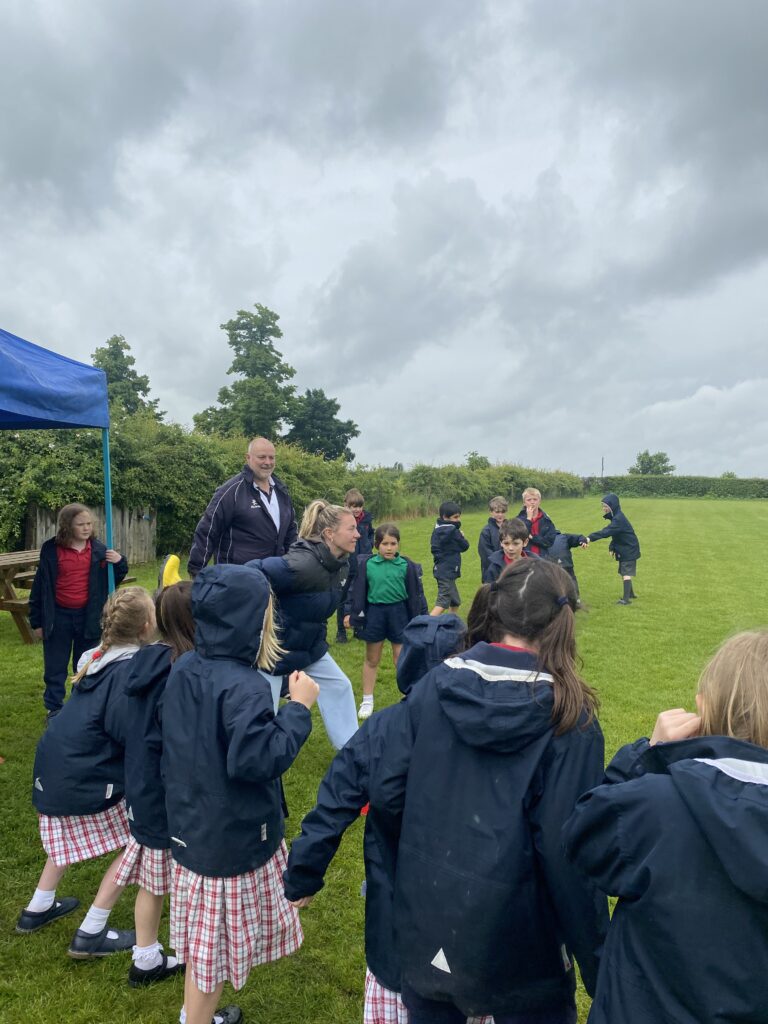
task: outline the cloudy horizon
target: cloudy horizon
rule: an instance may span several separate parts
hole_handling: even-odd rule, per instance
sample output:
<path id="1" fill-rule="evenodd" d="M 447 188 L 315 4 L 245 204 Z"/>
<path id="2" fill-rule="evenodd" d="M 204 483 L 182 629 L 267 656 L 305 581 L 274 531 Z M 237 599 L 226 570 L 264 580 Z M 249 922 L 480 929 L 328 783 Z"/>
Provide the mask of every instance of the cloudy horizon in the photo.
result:
<path id="1" fill-rule="evenodd" d="M 492 459 L 588 474 L 625 472 L 640 449 L 665 450 L 679 473 L 768 475 L 768 315 L 768 72 L 763 54 L 768 8 L 761 0 L 733 4 L 652 0 L 622 7 L 603 0 L 436 2 L 277 4 L 229 0 L 184 8 L 138 0 L 91 7 L 32 0 L 7 4 L 0 16 L 4 42 L 0 131 L 0 328 L 84 362 L 113 334 L 123 334 L 168 419 L 184 423 L 215 400 L 233 356 L 219 324 L 259 302 L 278 312 L 284 336 L 277 346 L 296 371 L 297 389 L 322 387 L 361 428 L 351 447 L 364 463 L 461 462 L 472 449 Z"/>

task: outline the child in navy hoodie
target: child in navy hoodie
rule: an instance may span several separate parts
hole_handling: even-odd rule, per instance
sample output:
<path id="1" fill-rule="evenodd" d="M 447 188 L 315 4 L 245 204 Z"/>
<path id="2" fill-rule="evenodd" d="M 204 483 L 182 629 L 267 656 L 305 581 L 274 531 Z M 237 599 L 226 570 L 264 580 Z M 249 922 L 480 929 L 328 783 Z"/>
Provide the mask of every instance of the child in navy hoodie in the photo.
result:
<path id="1" fill-rule="evenodd" d="M 478 543 L 478 552 L 481 564 L 481 578 L 483 578 L 487 567 L 490 556 L 500 548 L 500 538 L 499 533 L 501 525 L 507 517 L 508 507 L 508 502 L 503 496 L 496 496 L 489 501 L 490 516 L 486 525 L 481 532 Z"/>
<path id="2" fill-rule="evenodd" d="M 336 643 L 346 643 L 348 639 L 344 622 L 345 616 L 345 606 L 357 569 L 357 558 L 361 555 L 368 555 L 373 551 L 374 543 L 374 530 L 371 513 L 364 509 L 364 497 L 360 491 L 353 488 L 346 492 L 344 500 L 344 507 L 350 510 L 354 515 L 359 535 L 353 555 L 350 559 L 350 571 L 342 593 L 342 602 L 337 610 L 337 628 Z"/>
<path id="3" fill-rule="evenodd" d="M 439 506 L 439 516 L 431 537 L 431 550 L 434 561 L 433 574 L 438 584 L 438 590 L 436 603 L 430 614 L 439 616 L 446 610 L 452 613 L 457 613 L 461 600 L 455 580 L 461 576 L 461 553 L 468 549 L 469 543 L 461 530 L 461 510 L 458 504 L 452 501 L 446 501 Z"/>
<path id="4" fill-rule="evenodd" d="M 487 566 L 482 578 L 482 583 L 491 583 L 497 580 L 506 567 L 524 558 L 534 559 L 538 557 L 527 550 L 526 546 L 529 536 L 529 526 L 525 520 L 516 517 L 502 522 L 499 532 L 501 549 L 490 556 Z"/>
<path id="5" fill-rule="evenodd" d="M 636 575 L 636 564 L 641 554 L 638 538 L 631 524 L 621 509 L 619 498 L 615 493 L 607 493 L 602 500 L 603 519 L 608 520 L 609 525 L 600 530 L 589 534 L 582 547 L 586 547 L 594 541 L 610 538 L 609 552 L 618 563 L 618 574 L 623 578 L 623 596 L 616 603 L 620 605 L 629 605 L 633 599 L 637 598 L 633 588 L 633 580 Z"/>
<path id="6" fill-rule="evenodd" d="M 583 796 L 563 832 L 566 851 L 573 863 L 605 893 L 618 897 L 598 975 L 589 1024 L 641 1024 L 672 1021 L 681 1024 L 707 1024 L 768 1021 L 768 862 L 768 630 L 742 633 L 726 641 L 704 670 L 699 680 L 695 714 L 679 708 L 660 714 L 650 739 L 642 739 L 621 749 L 607 769 L 605 783 Z"/>
<path id="7" fill-rule="evenodd" d="M 195 649 L 176 660 L 165 690 L 162 713 L 162 763 L 166 793 L 166 806 L 174 864 L 171 906 L 171 939 L 180 959 L 187 963 L 183 1020 L 188 1024 L 235 1024 L 243 1018 L 238 1007 L 228 1007 L 214 1013 L 225 979 L 240 990 L 254 964 L 273 961 L 298 949 L 303 937 L 297 914 L 282 894 L 282 875 L 287 861 L 280 776 L 290 767 L 311 730 L 310 709 L 318 696 L 318 685 L 302 671 L 289 676 L 290 700 L 275 713 L 270 685 L 258 669 L 271 670 L 279 656 L 269 582 L 262 572 L 250 566 L 220 564 L 203 569 L 193 583 L 192 608 L 196 626 Z"/>
<path id="8" fill-rule="evenodd" d="M 493 1013 L 497 1024 L 576 1024 L 574 952 L 591 993 L 608 918 L 606 900 L 580 878 L 563 857 L 559 832 L 579 796 L 603 773 L 603 740 L 594 716 L 595 695 L 575 673 L 574 592 L 565 572 L 539 558 L 512 565 L 498 582 L 480 589 L 470 613 L 477 635 L 488 638 L 437 666 L 413 686 L 405 700 L 370 718 L 334 760 L 318 794 L 317 807 L 304 819 L 301 836 L 294 841 L 285 878 L 286 894 L 303 907 L 322 886 L 326 868 L 359 802 L 369 797 L 364 850 L 366 865 L 366 960 L 375 981 L 392 995 L 400 992 L 414 1024 Z M 403 1019 L 369 1013 L 365 1020 Z"/>
<path id="9" fill-rule="evenodd" d="M 38 812 L 42 845 L 48 857 L 33 898 L 18 919 L 16 931 L 22 934 L 33 932 L 76 909 L 80 902 L 74 898 L 55 899 L 57 886 L 69 865 L 122 849 L 130 838 L 124 791 L 124 750 L 115 736 L 118 729 L 114 714 L 133 656 L 155 631 L 154 606 L 148 594 L 141 587 L 129 587 L 111 595 L 102 614 L 102 635 L 99 647 L 83 654 L 70 696 L 59 714 L 49 719 L 48 727 L 38 743 L 34 768 L 33 802 Z M 92 905 L 73 938 L 67 954 L 76 959 L 91 959 L 131 948 L 136 938 L 133 931 L 110 930 L 108 917 L 124 888 L 114 879 L 121 859 L 119 855 L 107 869 Z"/>

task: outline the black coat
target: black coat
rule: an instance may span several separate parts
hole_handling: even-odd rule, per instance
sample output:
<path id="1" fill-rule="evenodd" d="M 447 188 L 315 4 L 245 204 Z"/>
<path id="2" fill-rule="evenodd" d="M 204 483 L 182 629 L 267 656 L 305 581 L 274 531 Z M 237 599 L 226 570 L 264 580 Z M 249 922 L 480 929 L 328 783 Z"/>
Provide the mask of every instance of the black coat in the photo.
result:
<path id="1" fill-rule="evenodd" d="M 431 551 L 434 561 L 433 574 L 436 579 L 455 579 L 461 576 L 461 553 L 469 549 L 469 543 L 461 532 L 461 523 L 457 521 L 447 521 L 438 519 L 431 536 Z"/>
<path id="2" fill-rule="evenodd" d="M 51 719 L 37 746 L 33 774 L 33 803 L 38 812 L 52 816 L 65 816 L 95 814 L 119 802 L 124 796 L 124 753 L 115 711 L 130 670 L 131 658 L 110 663 L 84 676 L 72 689 L 71 696 L 57 716 Z"/>
<path id="3" fill-rule="evenodd" d="M 174 859 L 197 874 L 219 877 L 243 874 L 268 862 L 282 841 L 284 829 L 280 778 L 293 762 L 311 730 L 311 714 L 302 704 L 289 700 L 275 715 L 269 683 L 255 666 L 261 641 L 260 627 L 269 596 L 269 585 L 263 574 L 247 566 L 219 565 L 204 569 L 195 580 L 191 599 L 196 626 L 196 649 L 181 656 L 173 665 L 162 701 L 162 764 L 171 847 Z"/>
<path id="4" fill-rule="evenodd" d="M 214 563 L 244 564 L 251 560 L 284 554 L 297 537 L 298 533 L 293 505 L 285 485 L 273 475 L 274 487 L 280 510 L 280 527 L 278 531 L 270 514 L 263 503 L 261 490 L 254 485 L 252 469 L 246 465 L 241 472 L 227 481 L 216 490 L 196 528 L 188 562 L 188 573 L 195 576 L 212 558 Z"/>
<path id="5" fill-rule="evenodd" d="M 499 525 L 493 517 L 489 517 L 487 524 L 481 531 L 478 542 L 478 553 L 480 557 L 481 567 L 481 578 L 484 573 L 491 555 L 500 548 L 500 544 Z"/>
<path id="6" fill-rule="evenodd" d="M 314 663 L 327 652 L 326 629 L 328 619 L 338 608 L 342 600 L 342 591 L 349 572 L 349 558 L 336 559 L 323 542 L 299 539 L 284 557 L 252 561 L 249 565 L 262 571 L 269 581 L 277 600 L 277 620 L 281 645 L 287 652 L 273 670 L 276 675 L 286 674 Z"/>
<path id="7" fill-rule="evenodd" d="M 358 555 L 356 570 L 348 595 L 346 612 L 350 617 L 350 624 L 356 630 L 364 627 L 368 609 L 367 564 L 372 555 Z M 423 589 L 421 565 L 402 555 L 407 564 L 405 582 L 409 618 L 428 613 L 428 608 Z"/>
<path id="8" fill-rule="evenodd" d="M 609 550 L 620 560 L 635 560 L 641 557 L 639 542 L 634 530 L 626 516 L 621 510 L 618 497 L 612 493 L 608 493 L 601 500 L 611 508 L 611 512 L 603 516 L 610 524 L 601 530 L 589 534 L 589 542 L 607 538 L 611 540 Z"/>
<path id="9" fill-rule="evenodd" d="M 567 854 L 576 865 L 606 893 L 619 897 L 608 933 L 589 1020 L 591 1024 L 752 1024 L 768 1021 L 768 891 L 768 749 L 725 737 L 702 737 L 649 747 L 647 739 L 621 749 L 607 770 L 607 782 L 582 797 L 564 831 Z"/>
<path id="10" fill-rule="evenodd" d="M 112 733 L 124 748 L 125 793 L 130 830 L 136 841 L 145 846 L 158 849 L 167 849 L 170 845 L 161 770 L 162 741 L 158 709 L 171 668 L 171 647 L 162 643 L 156 643 L 143 648 L 135 654 L 129 665 L 125 685 L 116 696 L 111 718 Z"/>
<path id="11" fill-rule="evenodd" d="M 538 510 L 542 513 L 538 523 L 539 533 L 535 535 L 530 533 L 528 542 L 525 548 L 529 549 L 532 545 L 539 548 L 539 554 L 545 556 L 548 550 L 554 542 L 558 532 L 553 522 L 547 514 L 541 509 Z M 527 508 L 523 507 L 517 515 L 531 530 L 531 522 L 526 517 Z"/>
<path id="12" fill-rule="evenodd" d="M 400 966 L 394 943 L 393 902 L 400 815 L 393 817 L 377 808 L 386 790 L 386 760 L 384 756 L 389 720 L 398 710 L 390 706 L 365 721 L 333 760 L 319 788 L 316 806 L 303 820 L 301 834 L 292 844 L 284 878 L 285 894 L 290 901 L 314 894 L 323 887 L 325 874 L 347 828 L 360 818 L 360 809 L 367 803 L 371 804 L 365 820 L 364 849 L 366 884 L 365 927 L 365 952 L 367 965 L 378 981 L 392 991 L 400 991 Z"/>
<path id="13" fill-rule="evenodd" d="M 54 627 L 55 590 L 58 573 L 58 564 L 55 538 L 43 542 L 40 553 L 40 560 L 31 589 L 29 603 L 29 621 L 33 629 L 42 628 L 45 636 L 50 636 Z M 97 642 L 101 633 L 101 613 L 108 597 L 108 575 L 105 545 L 97 539 L 91 537 L 91 564 L 88 583 L 88 599 L 85 610 L 84 636 Z M 128 565 L 124 555 L 114 566 L 115 586 L 127 575 Z"/>
<path id="14" fill-rule="evenodd" d="M 482 584 L 491 583 L 497 580 L 506 567 L 505 553 L 502 549 L 493 553 L 489 559 L 488 563 L 482 577 Z M 530 553 L 527 549 L 523 549 L 521 556 L 527 559 L 539 559 L 537 555 Z"/>
<path id="15" fill-rule="evenodd" d="M 573 557 L 571 553 L 572 548 L 580 546 L 581 543 L 586 542 L 586 537 L 583 535 L 561 533 L 557 533 L 553 543 L 547 551 L 545 559 L 554 562 L 558 564 L 569 573 L 573 573 Z"/>

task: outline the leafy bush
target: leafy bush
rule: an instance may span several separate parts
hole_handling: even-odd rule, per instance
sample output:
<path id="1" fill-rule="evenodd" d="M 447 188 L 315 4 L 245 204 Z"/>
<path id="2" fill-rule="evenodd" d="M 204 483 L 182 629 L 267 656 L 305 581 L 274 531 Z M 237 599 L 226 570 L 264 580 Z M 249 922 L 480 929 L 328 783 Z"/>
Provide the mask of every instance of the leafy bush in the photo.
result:
<path id="1" fill-rule="evenodd" d="M 633 474 L 625 476 L 584 478 L 584 491 L 593 494 L 602 494 L 612 491 L 623 497 L 649 497 L 654 496 L 687 497 L 750 498 L 768 498 L 768 479 L 758 478 L 745 479 L 727 476 L 715 477 L 693 476 L 658 476 Z"/>

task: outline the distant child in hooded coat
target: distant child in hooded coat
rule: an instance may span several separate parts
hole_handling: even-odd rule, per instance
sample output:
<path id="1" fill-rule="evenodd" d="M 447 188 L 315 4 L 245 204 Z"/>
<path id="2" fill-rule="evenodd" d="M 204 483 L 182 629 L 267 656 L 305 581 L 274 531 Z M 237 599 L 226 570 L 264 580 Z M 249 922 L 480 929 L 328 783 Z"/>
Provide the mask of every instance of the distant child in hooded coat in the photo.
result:
<path id="1" fill-rule="evenodd" d="M 595 541 L 610 538 L 609 552 L 618 562 L 618 572 L 623 581 L 623 596 L 616 603 L 620 605 L 629 605 L 632 599 L 638 598 L 633 589 L 633 579 L 636 574 L 636 564 L 641 555 L 639 541 L 631 524 L 621 509 L 618 496 L 613 493 L 607 493 L 602 500 L 603 518 L 609 521 L 609 525 L 601 530 L 589 534 L 583 547 Z"/>

